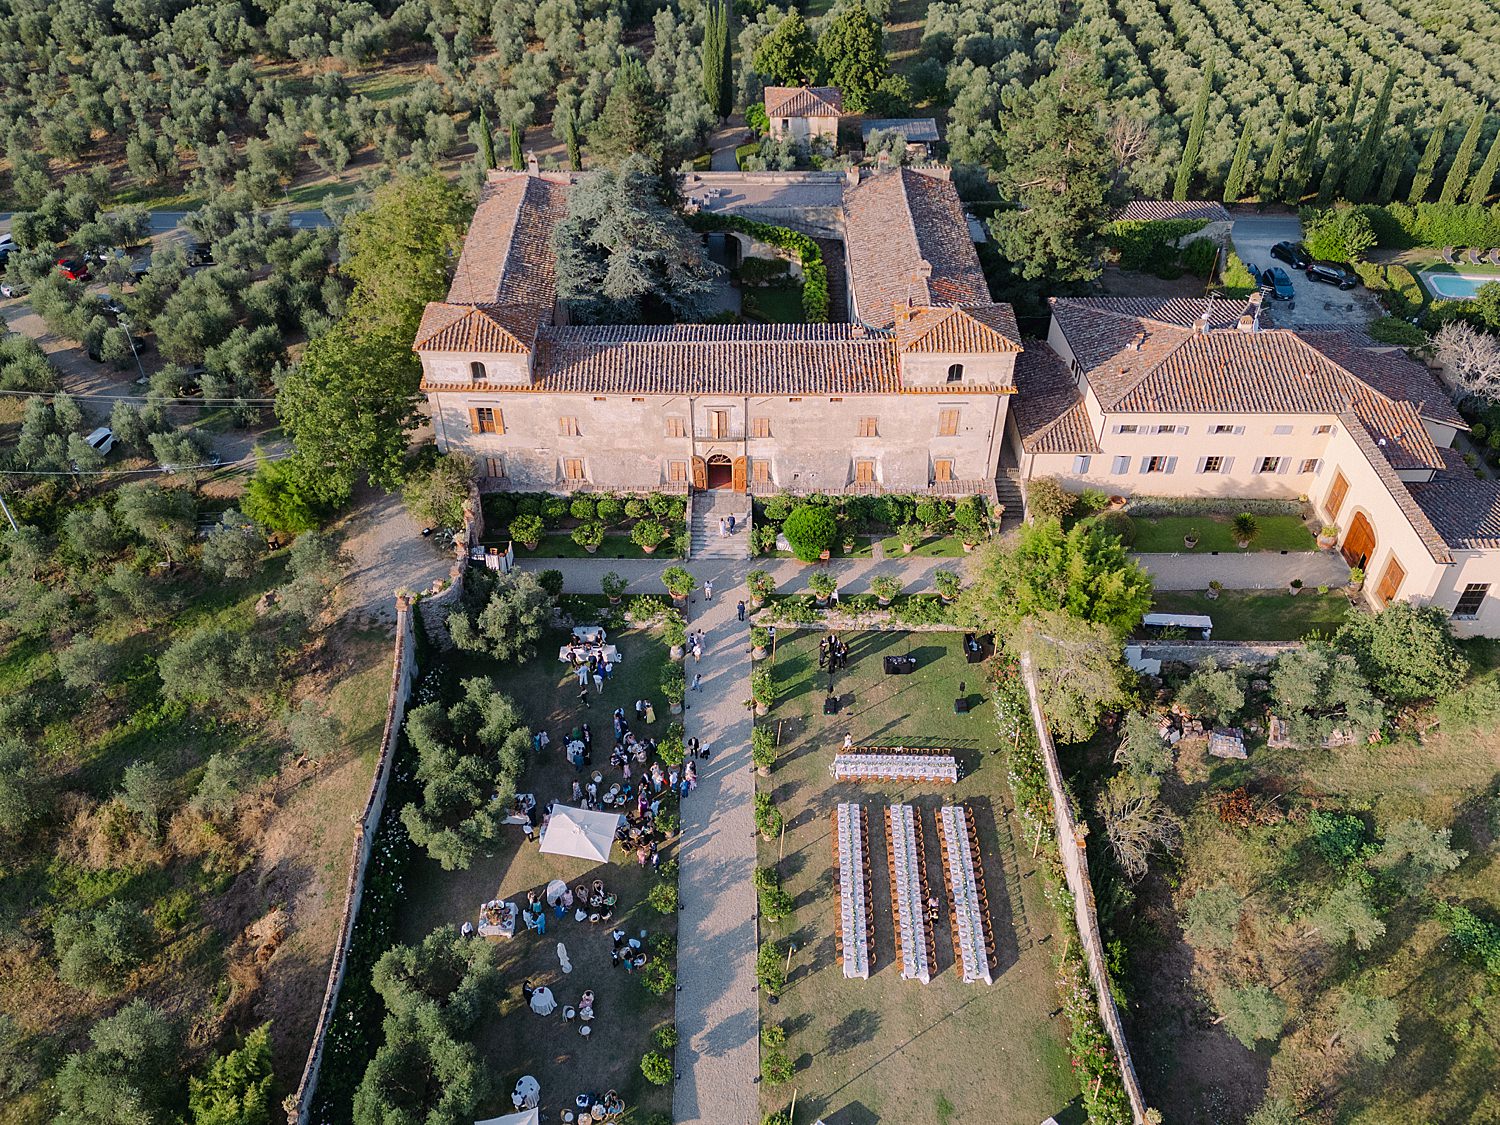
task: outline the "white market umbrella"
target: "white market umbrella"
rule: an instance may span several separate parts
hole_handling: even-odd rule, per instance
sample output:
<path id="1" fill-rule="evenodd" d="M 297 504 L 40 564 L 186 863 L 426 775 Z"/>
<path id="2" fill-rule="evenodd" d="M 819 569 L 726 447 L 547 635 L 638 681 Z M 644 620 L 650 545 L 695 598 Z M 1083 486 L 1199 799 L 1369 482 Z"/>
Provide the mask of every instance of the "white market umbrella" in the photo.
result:
<path id="1" fill-rule="evenodd" d="M 532 1108 L 521 1112 L 497 1117 L 476 1122 L 475 1125 L 540 1125 L 540 1117 L 538 1108 Z"/>
<path id="2" fill-rule="evenodd" d="M 619 813 L 608 813 L 558 805 L 553 808 L 546 830 L 541 836 L 540 849 L 542 853 L 564 855 L 600 862 L 608 862 L 616 831 L 623 819 Z"/>

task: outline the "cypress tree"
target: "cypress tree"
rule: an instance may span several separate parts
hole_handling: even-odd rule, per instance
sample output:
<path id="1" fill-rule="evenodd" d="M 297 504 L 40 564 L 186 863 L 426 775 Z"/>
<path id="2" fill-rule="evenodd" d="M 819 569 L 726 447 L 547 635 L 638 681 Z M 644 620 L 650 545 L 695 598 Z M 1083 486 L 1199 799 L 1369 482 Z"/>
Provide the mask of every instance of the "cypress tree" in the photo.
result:
<path id="1" fill-rule="evenodd" d="M 1215 60 L 1211 55 L 1205 69 L 1174 187 L 1173 200 L 1186 200 L 1190 182 L 1198 164 L 1208 105 L 1211 94 Z"/>
<path id="2" fill-rule="evenodd" d="M 554 135 L 563 141 L 567 150 L 570 169 L 575 172 L 582 170 L 580 140 L 578 130 L 576 99 L 570 89 L 566 89 L 558 96 L 552 124 Z"/>
<path id="3" fill-rule="evenodd" d="M 1356 202 L 1364 198 L 1374 177 L 1376 164 L 1381 151 L 1396 79 L 1395 67 L 1391 67 L 1387 73 L 1386 79 L 1358 150 L 1354 158 L 1345 186 L 1345 197 Z"/>
<path id="4" fill-rule="evenodd" d="M 1466 185 L 1483 128 L 1487 107 L 1481 106 L 1474 114 L 1445 180 L 1440 197 L 1442 203 L 1449 204 L 1457 202 Z"/>
<path id="5" fill-rule="evenodd" d="M 716 116 L 723 116 L 721 105 L 725 83 L 724 64 L 727 53 L 728 24 L 726 6 L 721 3 L 710 3 L 705 10 L 705 30 L 702 48 L 702 85 L 705 102 Z"/>
<path id="6" fill-rule="evenodd" d="M 1424 201 L 1435 174 L 1437 164 L 1440 160 L 1453 107 L 1453 100 L 1451 96 L 1444 104 L 1437 123 L 1430 134 L 1417 168 L 1408 195 L 1408 202 L 1414 205 Z"/>
<path id="7" fill-rule="evenodd" d="M 481 154 L 486 169 L 491 170 L 497 167 L 493 135 L 485 107 L 481 106 L 478 117 L 478 125 L 480 133 Z"/>
<path id="8" fill-rule="evenodd" d="M 1345 112 L 1339 124 L 1334 146 L 1321 180 L 1317 197 L 1317 205 L 1324 208 L 1333 202 L 1348 161 L 1349 148 L 1352 137 L 1359 99 L 1362 92 L 1363 73 L 1355 75 L 1355 80 Z"/>
<path id="9" fill-rule="evenodd" d="M 516 171 L 522 171 L 525 167 L 522 148 L 523 130 L 519 124 L 511 124 L 509 131 L 510 148 L 512 168 Z"/>
<path id="10" fill-rule="evenodd" d="M 1500 129 L 1492 140 L 1486 156 L 1470 187 L 1468 201 L 1475 205 L 1482 205 L 1488 197 L 1496 175 L 1500 170 Z"/>
<path id="11" fill-rule="evenodd" d="M 1292 108 L 1289 100 L 1284 107 L 1282 118 L 1273 146 L 1262 172 L 1260 195 L 1262 199 L 1280 199 L 1280 193 L 1284 181 L 1283 170 L 1286 154 L 1286 148 L 1292 120 Z"/>
<path id="12" fill-rule="evenodd" d="M 1399 179 L 1410 156 L 1412 145 L 1412 136 L 1409 127 L 1402 126 L 1397 140 L 1389 147 L 1386 164 L 1376 196 L 1376 201 L 1382 205 L 1389 203 L 1393 198 Z"/>
<path id="13" fill-rule="evenodd" d="M 1250 124 L 1248 117 L 1242 124 L 1241 131 L 1223 192 L 1223 201 L 1227 203 L 1235 202 L 1243 195 L 1250 144 Z"/>
<path id="14" fill-rule="evenodd" d="M 1300 203 L 1317 156 L 1323 124 L 1322 117 L 1315 117 L 1310 126 L 1289 181 L 1285 185 L 1284 202 L 1296 205 Z"/>

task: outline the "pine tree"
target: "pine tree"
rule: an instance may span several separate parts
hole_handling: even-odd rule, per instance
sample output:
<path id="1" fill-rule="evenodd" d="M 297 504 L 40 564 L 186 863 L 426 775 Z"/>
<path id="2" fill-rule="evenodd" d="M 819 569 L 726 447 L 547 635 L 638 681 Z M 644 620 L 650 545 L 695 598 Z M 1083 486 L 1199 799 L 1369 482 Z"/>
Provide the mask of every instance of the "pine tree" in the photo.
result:
<path id="1" fill-rule="evenodd" d="M 1467 184 L 1488 108 L 1482 105 L 1475 112 L 1446 177 L 1440 197 L 1442 203 L 1449 204 L 1457 202 Z"/>
<path id="2" fill-rule="evenodd" d="M 1347 165 L 1359 99 L 1362 93 L 1363 73 L 1355 75 L 1355 80 L 1345 112 L 1340 121 L 1334 145 L 1320 183 L 1317 199 L 1317 206 L 1325 207 L 1333 202 Z"/>
<path id="3" fill-rule="evenodd" d="M 1285 202 L 1295 205 L 1300 204 L 1313 168 L 1315 164 L 1322 133 L 1323 121 L 1321 117 L 1315 117 L 1309 128 L 1297 160 L 1290 180 L 1286 183 L 1284 192 Z"/>
<path id="4" fill-rule="evenodd" d="M 1226 203 L 1236 202 L 1244 192 L 1246 170 L 1250 147 L 1250 123 L 1248 117 L 1242 124 L 1241 132 L 1224 188 L 1223 199 Z"/>
<path id="5" fill-rule="evenodd" d="M 1211 94 L 1215 60 L 1211 55 L 1204 71 L 1189 130 L 1174 186 L 1173 199 L 1180 201 L 1186 199 L 1191 180 L 1199 160 L 1207 110 Z"/>
<path id="6" fill-rule="evenodd" d="M 1352 201 L 1359 201 L 1364 198 L 1374 177 L 1376 165 L 1383 146 L 1396 77 L 1396 72 L 1393 66 L 1388 70 L 1386 79 L 1367 127 L 1363 139 L 1351 165 L 1345 185 L 1345 196 Z"/>
<path id="7" fill-rule="evenodd" d="M 480 134 L 481 154 L 486 170 L 493 170 L 497 167 L 493 135 L 486 110 L 481 106 L 478 117 L 478 126 Z"/>
<path id="8" fill-rule="evenodd" d="M 1444 105 L 1437 122 L 1430 133 L 1407 197 L 1409 203 L 1416 204 L 1424 201 L 1435 174 L 1437 164 L 1440 160 L 1453 107 L 1453 100 L 1451 97 Z"/>
<path id="9" fill-rule="evenodd" d="M 1376 195 L 1376 201 L 1382 205 L 1389 203 L 1393 198 L 1400 177 L 1411 154 L 1412 142 L 1410 127 L 1402 126 L 1396 139 L 1388 150 L 1385 168 Z"/>
<path id="10" fill-rule="evenodd" d="M 1468 202 L 1475 205 L 1482 205 L 1490 194 L 1497 172 L 1500 172 L 1500 129 L 1492 140 L 1486 156 L 1469 189 Z"/>
<path id="11" fill-rule="evenodd" d="M 1286 155 L 1286 149 L 1292 121 L 1292 108 L 1289 100 L 1285 106 L 1273 147 L 1262 171 L 1260 196 L 1262 200 L 1279 199 L 1285 179 L 1283 174 Z"/>
<path id="12" fill-rule="evenodd" d="M 516 171 L 522 171 L 525 167 L 522 147 L 523 135 L 522 127 L 518 124 L 512 124 L 509 130 L 510 152 L 512 168 Z"/>

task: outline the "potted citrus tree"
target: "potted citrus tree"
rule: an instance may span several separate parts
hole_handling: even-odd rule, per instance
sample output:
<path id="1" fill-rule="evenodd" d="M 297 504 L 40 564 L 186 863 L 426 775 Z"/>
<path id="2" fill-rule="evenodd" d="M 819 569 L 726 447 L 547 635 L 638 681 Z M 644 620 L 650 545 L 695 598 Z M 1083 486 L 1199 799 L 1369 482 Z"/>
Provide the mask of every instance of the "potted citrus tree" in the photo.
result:
<path id="1" fill-rule="evenodd" d="M 662 674 L 661 687 L 664 696 L 668 701 L 670 713 L 676 715 L 682 713 L 686 690 L 685 671 L 680 663 L 670 662 L 665 667 Z"/>
<path id="2" fill-rule="evenodd" d="M 757 660 L 762 659 L 766 656 L 770 640 L 770 634 L 768 629 L 761 626 L 755 625 L 750 628 L 750 639 L 752 659 Z"/>
<path id="3" fill-rule="evenodd" d="M 814 595 L 819 606 L 827 606 L 830 597 L 837 588 L 837 580 L 830 574 L 825 571 L 813 574 L 809 579 L 809 587 Z"/>
<path id="4" fill-rule="evenodd" d="M 652 519 L 642 519 L 633 526 L 631 532 L 632 542 L 648 555 L 654 553 L 663 540 L 667 538 L 668 532 L 660 523 Z"/>
<path id="5" fill-rule="evenodd" d="M 876 597 L 881 607 L 888 607 L 896 596 L 901 592 L 901 583 L 892 576 L 881 575 L 871 580 L 870 587 L 871 591 Z"/>
<path id="6" fill-rule="evenodd" d="M 902 523 L 898 530 L 898 535 L 904 554 L 909 554 L 926 538 L 924 529 L 920 524 L 913 522 Z"/>
<path id="7" fill-rule="evenodd" d="M 1290 595 L 1295 596 L 1300 592 L 1304 585 L 1303 581 L 1299 578 L 1294 578 L 1289 582 L 1288 591 Z"/>
<path id="8" fill-rule="evenodd" d="M 1223 590 L 1223 586 L 1221 582 L 1217 580 L 1211 580 L 1208 586 L 1206 596 L 1211 600 L 1217 600 Z"/>
<path id="9" fill-rule="evenodd" d="M 669 644 L 669 655 L 672 660 L 682 660 L 685 654 L 686 630 L 685 619 L 681 613 L 674 609 L 668 609 L 664 615 L 662 637 L 664 643 Z"/>
<path id="10" fill-rule="evenodd" d="M 512 539 L 520 543 L 528 550 L 533 551 L 537 548 L 544 533 L 544 528 L 541 518 L 536 515 L 520 515 L 512 521 L 509 528 Z"/>
<path id="11" fill-rule="evenodd" d="M 1253 515 L 1247 512 L 1242 512 L 1234 517 L 1232 523 L 1232 531 L 1240 549 L 1247 549 L 1252 541 L 1258 536 L 1259 532 L 1258 522 Z"/>
<path id="12" fill-rule="evenodd" d="M 965 553 L 971 553 L 982 539 L 984 529 L 982 509 L 976 497 L 965 497 L 954 506 L 954 523 Z"/>
<path id="13" fill-rule="evenodd" d="M 1362 590 L 1366 577 L 1365 571 L 1359 567 L 1352 567 L 1349 576 L 1349 589 L 1351 593 L 1357 594 Z"/>
<path id="14" fill-rule="evenodd" d="M 1195 549 L 1200 540 L 1198 531 L 1195 527 L 1188 530 L 1184 537 L 1184 549 L 1191 550 Z"/>
<path id="15" fill-rule="evenodd" d="M 958 596 L 961 586 L 959 575 L 952 571 L 940 569 L 933 574 L 934 585 L 940 597 L 944 603 L 950 603 Z"/>
<path id="16" fill-rule="evenodd" d="M 1336 525 L 1326 524 L 1321 527 L 1317 537 L 1317 545 L 1324 550 L 1330 550 L 1337 546 L 1339 529 Z"/>
<path id="17" fill-rule="evenodd" d="M 588 522 L 576 526 L 571 534 L 572 541 L 590 554 L 596 553 L 602 543 L 605 534 L 603 525 L 596 522 Z"/>
<path id="18" fill-rule="evenodd" d="M 606 573 L 601 580 L 601 585 L 603 592 L 611 605 L 619 604 L 628 585 L 628 581 L 616 572 L 611 571 Z"/>
<path id="19" fill-rule="evenodd" d="M 676 603 L 681 603 L 686 601 L 694 586 L 693 575 L 682 566 L 671 566 L 664 571 L 661 577 L 663 584 Z"/>
<path id="20" fill-rule="evenodd" d="M 771 729 L 764 725 L 755 725 L 752 731 L 751 745 L 752 761 L 759 775 L 769 776 L 776 757 L 776 747 Z"/>
<path id="21" fill-rule="evenodd" d="M 774 580 L 768 572 L 762 569 L 756 569 L 749 572 L 746 578 L 746 584 L 750 594 L 752 605 L 757 608 L 763 606 L 775 590 Z"/>
<path id="22" fill-rule="evenodd" d="M 752 672 L 751 683 L 751 691 L 755 715 L 762 716 L 767 714 L 775 697 L 775 685 L 772 672 L 768 667 L 759 666 Z"/>

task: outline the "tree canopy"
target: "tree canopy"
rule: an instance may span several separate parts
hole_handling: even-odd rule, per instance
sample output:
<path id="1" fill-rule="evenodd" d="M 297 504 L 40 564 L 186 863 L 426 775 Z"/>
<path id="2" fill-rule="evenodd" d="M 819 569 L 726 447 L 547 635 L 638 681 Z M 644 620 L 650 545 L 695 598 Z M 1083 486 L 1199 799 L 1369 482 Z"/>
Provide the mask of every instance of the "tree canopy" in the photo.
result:
<path id="1" fill-rule="evenodd" d="M 567 215 L 553 231 L 558 296 L 567 303 L 573 319 L 587 323 L 615 323 L 691 321 L 707 314 L 713 292 L 724 271 L 709 260 L 704 243 L 666 202 L 661 181 L 648 157 L 635 154 L 625 159 L 618 169 L 603 169 L 570 190 Z"/>
<path id="2" fill-rule="evenodd" d="M 273 1106 L 271 1091 L 273 1077 L 268 1024 L 263 1024 L 249 1033 L 239 1046 L 214 1058 L 202 1078 L 189 1078 L 189 1106 L 193 1125 L 269 1125 Z"/>
<path id="3" fill-rule="evenodd" d="M 177 1034 L 168 1020 L 143 1000 L 134 1000 L 116 1014 L 95 1024 L 89 1034 L 91 1047 L 69 1056 L 56 1078 L 58 1106 L 54 1125 L 167 1125 L 175 1119 L 170 1110 L 181 1045 Z"/>
<path id="4" fill-rule="evenodd" d="M 1407 601 L 1393 601 L 1377 614 L 1351 612 L 1333 639 L 1339 651 L 1352 655 L 1380 698 L 1399 704 L 1435 698 L 1456 687 L 1468 673 L 1469 665 L 1451 632 L 1448 615 L 1438 606 L 1419 606 Z"/>
<path id="5" fill-rule="evenodd" d="M 1271 673 L 1270 682 L 1276 715 L 1286 723 L 1291 737 L 1305 747 L 1319 746 L 1336 732 L 1361 737 L 1379 730 L 1385 711 L 1352 656 L 1336 652 L 1324 644 L 1313 644 L 1303 651 L 1285 654 L 1278 659 Z"/>
<path id="6" fill-rule="evenodd" d="M 824 60 L 804 18 L 798 10 L 792 8 L 761 41 L 753 56 L 754 69 L 772 85 L 796 86 L 817 84 L 821 77 Z"/>
<path id="7" fill-rule="evenodd" d="M 869 111 L 872 96 L 888 77 L 882 25 L 863 3 L 845 5 L 833 15 L 819 36 L 817 47 L 830 81 L 841 90 L 846 110 L 859 113 Z"/>
<path id="8" fill-rule="evenodd" d="M 1105 712 L 1126 708 L 1131 702 L 1129 669 L 1123 664 L 1118 638 L 1105 626 L 1078 618 L 1061 610 L 1043 610 L 1027 617 L 1021 624 L 1014 643 L 1031 653 L 1040 702 L 1052 732 L 1065 741 L 1082 741 L 1092 736 Z"/>
<path id="9" fill-rule="evenodd" d="M 488 582 L 475 582 L 465 592 L 464 605 L 448 616 L 448 627 L 455 644 L 463 650 L 483 652 L 502 660 L 523 660 L 535 656 L 535 645 L 551 618 L 553 601 L 535 573 L 513 569 L 510 573 L 497 574 Z"/>

